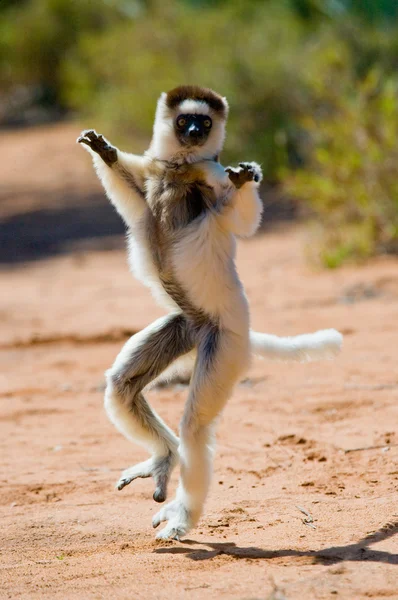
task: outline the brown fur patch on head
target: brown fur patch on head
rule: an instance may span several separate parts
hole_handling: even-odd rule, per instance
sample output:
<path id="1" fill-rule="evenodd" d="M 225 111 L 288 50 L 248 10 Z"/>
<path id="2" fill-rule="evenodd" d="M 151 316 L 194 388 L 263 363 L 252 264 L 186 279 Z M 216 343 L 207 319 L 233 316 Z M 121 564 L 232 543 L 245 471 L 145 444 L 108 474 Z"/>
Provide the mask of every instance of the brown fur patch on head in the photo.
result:
<path id="1" fill-rule="evenodd" d="M 168 92 L 166 96 L 166 104 L 170 109 L 174 109 L 184 101 L 187 100 L 193 100 L 206 102 L 212 110 L 220 116 L 225 118 L 227 114 L 227 105 L 224 99 L 218 94 L 209 88 L 205 88 L 198 86 L 179 86 Z"/>

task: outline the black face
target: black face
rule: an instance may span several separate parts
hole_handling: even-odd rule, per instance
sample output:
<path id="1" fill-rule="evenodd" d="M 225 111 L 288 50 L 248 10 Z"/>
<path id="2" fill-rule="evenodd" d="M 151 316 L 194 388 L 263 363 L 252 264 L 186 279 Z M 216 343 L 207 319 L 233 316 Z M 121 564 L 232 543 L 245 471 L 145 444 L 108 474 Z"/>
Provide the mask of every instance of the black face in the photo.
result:
<path id="1" fill-rule="evenodd" d="M 212 120 L 208 115 L 192 114 L 180 114 L 175 121 L 175 130 L 177 137 L 182 145 L 187 146 L 203 145 L 206 141 L 210 132 L 212 125 Z"/>

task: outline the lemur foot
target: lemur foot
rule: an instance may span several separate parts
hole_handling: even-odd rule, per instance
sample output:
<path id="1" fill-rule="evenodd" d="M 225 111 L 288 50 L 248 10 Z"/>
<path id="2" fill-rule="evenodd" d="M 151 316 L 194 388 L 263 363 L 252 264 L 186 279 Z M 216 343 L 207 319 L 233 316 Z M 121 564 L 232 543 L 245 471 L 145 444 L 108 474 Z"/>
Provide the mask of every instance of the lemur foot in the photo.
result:
<path id="1" fill-rule="evenodd" d="M 155 482 L 156 487 L 153 496 L 154 501 L 161 503 L 165 501 L 167 496 L 167 487 L 171 473 L 178 460 L 176 456 L 170 453 L 166 456 L 158 457 L 154 457 L 148 460 L 133 466 L 125 470 L 116 485 L 117 489 L 121 490 L 137 478 L 147 478 L 152 476 Z"/>
<path id="2" fill-rule="evenodd" d="M 77 139 L 77 143 L 82 143 L 86 145 L 99 155 L 102 159 L 108 166 L 112 166 L 117 160 L 117 149 L 108 142 L 101 134 L 97 134 L 96 130 L 84 130 Z"/>
<path id="3" fill-rule="evenodd" d="M 253 162 L 241 162 L 238 167 L 226 167 L 225 170 L 228 174 L 229 178 L 234 185 L 238 189 L 243 186 L 247 182 L 253 181 L 256 182 L 261 182 L 262 178 L 262 174 L 261 167 L 257 163 Z"/>
<path id="4" fill-rule="evenodd" d="M 178 540 L 187 533 L 193 527 L 192 519 L 189 512 L 181 500 L 175 499 L 162 508 L 153 518 L 152 523 L 155 529 L 161 522 L 168 521 L 167 525 L 156 535 L 156 539 L 173 539 Z"/>

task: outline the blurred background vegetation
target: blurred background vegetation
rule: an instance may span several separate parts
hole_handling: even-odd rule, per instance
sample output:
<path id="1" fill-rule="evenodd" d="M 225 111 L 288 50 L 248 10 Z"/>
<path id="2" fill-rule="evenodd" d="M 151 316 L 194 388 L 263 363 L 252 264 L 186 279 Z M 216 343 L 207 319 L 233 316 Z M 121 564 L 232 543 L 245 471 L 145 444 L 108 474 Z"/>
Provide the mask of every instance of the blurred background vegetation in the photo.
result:
<path id="1" fill-rule="evenodd" d="M 150 138 L 156 100 L 160 92 L 182 83 L 194 83 L 215 88 L 229 99 L 231 109 L 224 163 L 252 159 L 262 163 L 267 184 L 278 185 L 308 208 L 312 219 L 311 257 L 332 269 L 347 261 L 398 250 L 398 154 L 396 142 L 398 126 L 398 0 L 0 0 L 0 122 L 4 127 L 74 116 L 102 130 L 114 140 L 134 151 L 144 150 Z"/>

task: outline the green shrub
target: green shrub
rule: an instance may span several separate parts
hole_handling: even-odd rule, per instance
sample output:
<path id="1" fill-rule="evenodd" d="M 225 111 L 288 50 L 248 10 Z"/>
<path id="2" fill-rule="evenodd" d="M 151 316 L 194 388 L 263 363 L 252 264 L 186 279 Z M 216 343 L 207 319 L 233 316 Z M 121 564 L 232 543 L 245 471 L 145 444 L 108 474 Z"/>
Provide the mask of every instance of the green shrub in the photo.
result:
<path id="1" fill-rule="evenodd" d="M 391 0 L 169 0 L 0 0 L 0 114 L 4 116 L 7 92 L 21 87 L 34 91 L 27 100 L 74 113 L 85 125 L 98 127 L 115 142 L 131 150 L 142 151 L 150 139 L 156 100 L 161 92 L 185 82 L 212 87 L 227 97 L 231 108 L 226 150 L 221 160 L 227 164 L 250 158 L 262 163 L 266 182 L 282 182 L 286 191 L 311 207 L 316 219 L 311 253 L 329 267 L 398 247 L 397 165 L 395 143 L 397 125 L 398 3 Z"/>
<path id="2" fill-rule="evenodd" d="M 311 255 L 327 266 L 334 268 L 346 261 L 366 258 L 378 252 L 395 251 L 398 246 L 398 114 L 396 109 L 398 97 L 398 79 L 383 79 L 377 70 L 371 71 L 364 80 L 355 84 L 336 70 L 333 77 L 329 68 L 327 76 L 317 82 L 323 101 L 320 109 L 303 121 L 303 126 L 307 132 L 312 145 L 305 168 L 289 173 L 284 172 L 286 189 L 295 196 L 302 199 L 311 206 L 317 218 L 311 248 Z"/>
<path id="3" fill-rule="evenodd" d="M 302 49 L 306 44 L 306 30 L 299 18 L 290 11 L 274 2 L 262 3 L 255 2 L 207 4 L 199 10 L 181 2 L 151 2 L 151 10 L 143 11 L 137 18 L 100 33 L 82 35 L 74 51 L 64 60 L 62 85 L 64 102 L 111 133 L 120 141 L 127 141 L 133 137 L 148 139 L 151 134 L 155 104 L 160 93 L 182 83 L 194 83 L 212 87 L 228 97 L 231 108 L 228 130 L 227 153 L 223 160 L 236 161 L 249 156 L 262 162 L 268 179 L 275 179 L 278 168 L 289 163 L 287 143 L 294 134 L 296 116 L 302 111 L 303 97 L 302 73 L 305 68 Z"/>
<path id="4" fill-rule="evenodd" d="M 3 9 L 0 22 L 0 83 L 3 89 L 11 88 L 17 85 L 27 85 L 36 86 L 45 101 L 62 107 L 61 99 L 60 66 L 70 50 L 76 44 L 81 31 L 100 31 L 106 28 L 112 27 L 114 23 L 123 19 L 123 14 L 121 10 L 122 0 L 99 0 L 95 1 L 85 0 L 25 0 L 25 2 L 15 2 Z"/>

